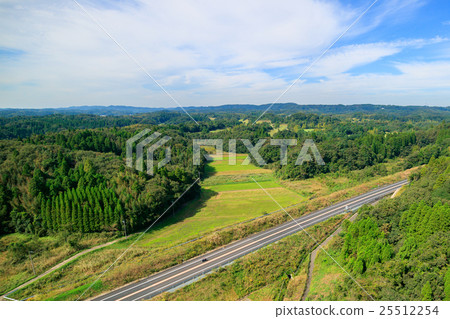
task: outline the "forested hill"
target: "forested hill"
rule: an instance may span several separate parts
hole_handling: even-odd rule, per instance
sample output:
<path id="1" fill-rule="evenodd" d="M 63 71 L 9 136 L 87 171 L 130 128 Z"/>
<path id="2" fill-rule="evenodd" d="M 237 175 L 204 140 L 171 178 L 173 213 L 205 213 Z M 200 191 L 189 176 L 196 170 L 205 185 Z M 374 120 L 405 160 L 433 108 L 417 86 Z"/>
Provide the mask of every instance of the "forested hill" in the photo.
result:
<path id="1" fill-rule="evenodd" d="M 111 116 L 130 115 L 142 113 L 154 112 L 164 110 L 164 108 L 157 108 L 137 107 L 116 105 L 106 106 L 97 106 L 93 105 L 91 106 L 75 106 L 56 108 L 8 108 L 0 109 L 0 116 L 4 117 L 21 116 L 42 116 L 56 114 L 71 115 L 84 114 Z"/>
<path id="2" fill-rule="evenodd" d="M 292 114 L 298 112 L 304 112 L 322 114 L 349 114 L 353 113 L 378 114 L 395 114 L 399 116 L 432 114 L 443 116 L 450 116 L 450 111 L 448 107 L 408 106 L 382 105 L 363 104 L 351 105 L 301 105 L 294 103 L 277 103 L 273 105 L 269 104 L 258 105 L 248 104 L 232 104 L 217 106 L 187 106 L 183 108 L 190 113 L 242 113 L 247 114 L 254 113 L 258 113 L 258 117 L 263 111 L 269 109 L 270 113 L 279 114 Z M 115 105 L 109 106 L 76 106 L 56 108 L 25 109 L 13 108 L 0 109 L 0 117 L 27 116 L 42 116 L 56 114 L 66 115 L 87 114 L 103 116 L 111 116 L 132 115 L 146 113 L 165 111 L 178 113 L 183 112 L 181 108 L 145 107 L 139 107 Z"/>
<path id="3" fill-rule="evenodd" d="M 59 109 L 22 110 L 16 109 L 0 109 L 0 139 L 26 138 L 33 134 L 42 134 L 73 129 L 118 128 L 136 124 L 151 125 L 177 125 L 180 131 L 189 132 L 207 132 L 220 129 L 231 128 L 244 123 L 254 123 L 270 105 L 225 105 L 217 107 L 196 107 L 186 108 L 199 125 L 180 109 L 164 109 L 136 108 L 123 106 L 97 107 L 79 107 Z M 393 121 L 411 124 L 415 122 L 438 122 L 450 120 L 450 107 L 414 107 L 392 106 L 358 105 L 347 106 L 341 105 L 320 105 L 304 106 L 292 104 L 275 104 L 257 123 L 270 123 L 273 127 L 289 122 L 293 127 L 301 123 L 301 127 L 315 128 L 321 120 L 325 119 L 327 124 L 336 123 L 343 120 L 365 122 L 369 123 L 373 121 L 384 122 L 387 126 L 392 127 L 391 122 Z"/>
<path id="4" fill-rule="evenodd" d="M 405 187 L 404 192 L 396 198 L 383 200 L 377 206 L 367 206 L 361 209 L 357 220 L 353 223 L 346 224 L 346 228 L 340 239 L 334 243 L 332 251 L 347 269 L 350 269 L 355 277 L 376 300 L 450 300 L 450 270 L 448 266 L 450 254 L 450 157 L 436 159 L 432 158 L 429 163 L 410 177 L 411 184 Z M 351 297 L 352 299 L 367 298 L 351 281 L 347 281 L 339 287 L 329 287 L 333 293 L 333 299 L 341 300 Z"/>

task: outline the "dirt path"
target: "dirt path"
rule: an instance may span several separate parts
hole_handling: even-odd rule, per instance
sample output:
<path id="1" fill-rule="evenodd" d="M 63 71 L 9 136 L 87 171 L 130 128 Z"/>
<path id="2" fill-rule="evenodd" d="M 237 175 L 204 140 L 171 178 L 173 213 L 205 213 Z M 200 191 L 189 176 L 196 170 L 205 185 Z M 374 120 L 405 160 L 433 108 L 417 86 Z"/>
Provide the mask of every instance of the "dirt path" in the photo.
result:
<path id="1" fill-rule="evenodd" d="M 302 298 L 302 301 L 305 301 L 309 293 L 314 267 L 315 260 L 319 251 L 320 250 L 330 242 L 332 238 L 338 234 L 342 231 L 342 226 L 340 226 L 337 230 L 330 235 L 325 241 L 320 244 L 317 248 L 312 251 L 310 261 L 309 268 L 306 285 Z M 348 219 L 348 220 L 352 221 L 357 217 L 357 213 L 356 213 Z"/>
<path id="2" fill-rule="evenodd" d="M 7 297 L 8 295 L 17 290 L 24 288 L 29 285 L 45 276 L 50 273 L 56 270 L 70 262 L 90 252 L 106 247 L 127 238 L 123 237 L 110 242 L 109 242 L 96 246 L 90 248 L 82 251 L 71 257 L 65 260 L 54 266 L 48 270 L 34 278 L 28 281 L 17 287 L 11 291 L 0 297 L 3 299 L 11 300 L 13 299 Z"/>
<path id="3" fill-rule="evenodd" d="M 394 192 L 390 198 L 393 199 L 391 198 L 395 198 L 400 191 L 403 190 L 403 187 L 398 188 L 395 192 Z"/>

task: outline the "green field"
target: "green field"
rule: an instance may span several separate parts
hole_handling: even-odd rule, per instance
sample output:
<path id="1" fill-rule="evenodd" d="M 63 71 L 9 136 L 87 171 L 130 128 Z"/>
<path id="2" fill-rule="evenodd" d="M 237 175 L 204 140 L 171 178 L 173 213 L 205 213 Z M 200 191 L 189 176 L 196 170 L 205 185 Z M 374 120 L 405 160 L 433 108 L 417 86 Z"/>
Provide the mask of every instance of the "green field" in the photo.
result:
<path id="1" fill-rule="evenodd" d="M 230 165 L 229 160 L 230 156 L 227 152 L 223 155 L 223 159 L 219 159 L 214 155 L 211 156 L 214 160 L 206 166 L 205 170 L 206 176 L 223 175 L 235 175 L 257 173 L 265 173 L 269 174 L 272 171 L 265 169 L 263 169 L 252 164 L 246 161 L 247 155 L 243 154 L 236 154 L 236 165 Z"/>
<path id="2" fill-rule="evenodd" d="M 205 188 L 211 190 L 215 192 L 238 191 L 243 190 L 250 190 L 255 189 L 255 182 L 251 181 L 253 182 L 245 182 L 229 184 L 225 184 L 212 186 L 205 186 Z M 282 187 L 281 185 L 274 181 L 261 181 L 263 182 L 258 182 L 264 189 L 271 188 L 278 188 Z"/>
<path id="3" fill-rule="evenodd" d="M 223 160 L 214 160 L 207 165 L 206 171 L 222 172 L 219 176 L 214 175 L 205 179 L 201 184 L 202 188 L 200 198 L 190 202 L 184 206 L 175 214 L 168 218 L 157 227 L 144 235 L 139 244 L 146 247 L 158 248 L 172 246 L 197 237 L 209 232 L 263 215 L 280 209 L 278 205 L 254 182 L 253 177 L 265 189 L 284 207 L 304 201 L 304 197 L 284 187 L 276 181 L 270 170 L 261 169 L 253 165 L 240 165 L 247 155 L 237 154 L 237 165 L 230 165 L 228 161 L 228 155 L 225 154 Z"/>
<path id="4" fill-rule="evenodd" d="M 244 221 L 279 209 L 279 206 L 270 199 L 264 191 L 260 189 L 252 189 L 245 183 L 248 189 L 216 192 L 206 189 L 202 190 L 200 199 L 186 205 L 178 212 L 176 216 L 169 218 L 165 223 L 167 226 L 160 227 L 156 230 L 150 231 L 140 240 L 140 244 L 153 247 L 164 246 L 170 246 L 181 242 L 186 241 L 211 231 L 225 227 L 229 225 Z M 305 199 L 293 192 L 283 188 L 268 188 L 267 191 L 284 207 L 299 202 Z M 228 186 L 232 187 L 234 185 L 221 185 L 216 188 Z"/>

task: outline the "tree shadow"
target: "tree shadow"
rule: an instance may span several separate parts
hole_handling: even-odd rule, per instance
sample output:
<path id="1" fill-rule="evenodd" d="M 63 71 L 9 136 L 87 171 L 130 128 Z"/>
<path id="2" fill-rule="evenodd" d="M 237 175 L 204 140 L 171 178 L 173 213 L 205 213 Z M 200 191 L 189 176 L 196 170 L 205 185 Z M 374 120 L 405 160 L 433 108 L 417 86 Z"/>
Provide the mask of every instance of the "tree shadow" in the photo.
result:
<path id="1" fill-rule="evenodd" d="M 204 170 L 205 174 L 205 177 L 209 177 L 214 175 L 219 171 L 216 168 L 216 167 L 210 165 L 206 165 Z"/>
<path id="2" fill-rule="evenodd" d="M 218 194 L 218 193 L 212 190 L 202 188 L 198 195 L 193 198 L 185 203 L 176 208 L 172 209 L 166 213 L 167 214 L 146 233 L 149 234 L 183 221 L 186 219 L 194 216 L 201 211 L 202 208 L 206 207 L 207 201 Z"/>

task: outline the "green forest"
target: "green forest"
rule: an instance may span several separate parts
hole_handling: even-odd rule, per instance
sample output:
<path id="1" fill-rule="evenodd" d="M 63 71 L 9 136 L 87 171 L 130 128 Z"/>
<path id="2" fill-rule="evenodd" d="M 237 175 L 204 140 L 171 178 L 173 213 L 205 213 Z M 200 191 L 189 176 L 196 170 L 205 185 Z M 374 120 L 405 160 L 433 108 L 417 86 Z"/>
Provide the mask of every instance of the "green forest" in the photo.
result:
<path id="1" fill-rule="evenodd" d="M 144 128 L 135 127 L 121 130 L 111 129 L 80 130 L 29 136 L 26 140 L 3 140 L 0 144 L 1 152 L 0 177 L 1 233 L 15 232 L 35 234 L 41 236 L 58 231 L 81 232 L 124 231 L 125 226 L 129 232 L 138 230 L 155 220 L 163 210 L 192 184 L 198 176 L 202 166 L 194 166 L 191 161 L 192 152 L 187 151 L 190 140 L 173 130 L 166 133 L 172 137 L 172 159 L 170 164 L 158 170 L 153 177 L 133 169 L 126 168 L 122 154 L 127 139 Z M 195 184 L 179 203 L 192 198 L 199 189 Z"/>
<path id="2" fill-rule="evenodd" d="M 410 183 L 401 195 L 393 199 L 382 200 L 377 206 L 366 206 L 361 209 L 357 221 L 344 224 L 345 230 L 333 245 L 332 251 L 347 269 L 351 270 L 357 280 L 364 280 L 367 289 L 378 300 L 450 300 L 450 271 L 448 267 L 450 239 L 450 157 L 443 157 L 439 159 L 432 158 L 429 163 L 410 177 Z M 339 300 L 356 293 L 364 299 L 368 298 L 359 293 L 353 282 L 347 280 L 342 284 L 335 287 L 332 298 Z"/>

